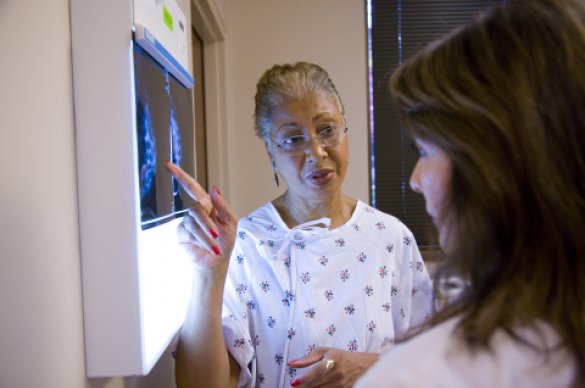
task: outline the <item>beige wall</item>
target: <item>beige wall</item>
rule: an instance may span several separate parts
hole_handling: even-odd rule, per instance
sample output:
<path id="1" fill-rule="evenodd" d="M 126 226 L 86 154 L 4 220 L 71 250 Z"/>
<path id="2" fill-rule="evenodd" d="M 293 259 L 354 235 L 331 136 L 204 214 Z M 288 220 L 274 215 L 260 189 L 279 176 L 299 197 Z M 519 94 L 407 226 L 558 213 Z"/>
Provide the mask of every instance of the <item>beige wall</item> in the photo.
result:
<path id="1" fill-rule="evenodd" d="M 368 179 L 367 70 L 366 43 L 365 2 L 354 0 L 293 0 L 285 1 L 263 0 L 228 0 L 227 17 L 227 41 L 228 115 L 229 184 L 231 205 L 239 216 L 243 216 L 261 204 L 271 199 L 281 192 L 274 186 L 272 169 L 263 143 L 254 136 L 252 113 L 255 85 L 262 72 L 274 64 L 302 60 L 314 62 L 321 65 L 329 72 L 343 99 L 347 113 L 350 141 L 350 165 L 344 188 L 348 195 L 369 202 Z"/>
<path id="2" fill-rule="evenodd" d="M 1 233 L 0 290 L 0 387 L 80 387 L 84 381 L 81 293 L 77 217 L 70 44 L 68 2 L 64 0 L 38 1 L 0 1 L 0 91 L 2 196 L 0 200 L 2 229 Z"/>
<path id="3" fill-rule="evenodd" d="M 74 115 L 72 92 L 71 43 L 68 0 L 0 0 L 0 148 L 2 185 L 0 191 L 0 387 L 21 388 L 173 388 L 172 361 L 167 354 L 149 376 L 132 378 L 86 379 L 84 369 L 83 326 L 77 215 Z M 242 215 L 275 195 L 270 168 L 262 145 L 253 135 L 251 116 L 254 84 L 261 71 L 272 63 L 302 59 L 318 62 L 329 70 L 345 101 L 351 133 L 352 151 L 351 167 L 346 187 L 349 194 L 367 201 L 367 162 L 365 42 L 363 2 L 354 0 L 296 0 L 292 1 L 254 0 L 211 0 L 227 22 L 226 50 L 228 75 L 228 146 L 224 150 L 230 171 L 228 188 L 235 209 Z M 179 0 L 181 7 L 186 11 L 190 0 Z"/>
<path id="4" fill-rule="evenodd" d="M 0 203 L 0 387 L 13 388 L 173 388 L 172 362 L 167 354 L 149 376 L 132 378 L 86 379 L 84 365 L 83 324 L 77 213 L 75 147 L 74 138 L 69 0 L 1 0 L 0 5 L 0 166 L 2 180 Z M 182 0 L 181 5 L 189 5 L 189 0 Z"/>

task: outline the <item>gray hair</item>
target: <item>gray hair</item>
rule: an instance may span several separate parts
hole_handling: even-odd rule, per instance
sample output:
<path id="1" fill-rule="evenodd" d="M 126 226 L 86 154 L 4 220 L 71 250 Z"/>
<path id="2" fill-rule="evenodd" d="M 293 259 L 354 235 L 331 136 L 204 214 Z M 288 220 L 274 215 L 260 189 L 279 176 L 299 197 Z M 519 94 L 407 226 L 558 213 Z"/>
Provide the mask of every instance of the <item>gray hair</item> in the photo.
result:
<path id="1" fill-rule="evenodd" d="M 324 93 L 333 96 L 343 117 L 345 112 L 341 98 L 327 72 L 322 68 L 315 64 L 304 62 L 298 62 L 291 64 L 275 65 L 263 73 L 257 84 L 257 89 L 255 97 L 255 110 L 254 114 L 256 135 L 264 140 L 270 131 L 271 127 L 270 115 L 273 108 L 287 100 L 295 98 L 299 98 L 312 93 Z"/>

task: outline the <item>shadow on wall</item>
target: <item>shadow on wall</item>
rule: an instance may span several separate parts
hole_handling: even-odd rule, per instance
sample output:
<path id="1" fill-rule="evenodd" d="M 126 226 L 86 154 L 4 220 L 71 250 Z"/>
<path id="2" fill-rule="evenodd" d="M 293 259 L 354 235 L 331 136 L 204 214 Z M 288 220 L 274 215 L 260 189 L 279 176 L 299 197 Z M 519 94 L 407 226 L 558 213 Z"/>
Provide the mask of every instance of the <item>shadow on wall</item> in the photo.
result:
<path id="1" fill-rule="evenodd" d="M 89 378 L 87 379 L 85 388 L 176 388 L 174 377 L 174 360 L 169 350 L 166 350 L 152 370 L 149 375 L 145 376 L 116 377 L 114 378 Z"/>

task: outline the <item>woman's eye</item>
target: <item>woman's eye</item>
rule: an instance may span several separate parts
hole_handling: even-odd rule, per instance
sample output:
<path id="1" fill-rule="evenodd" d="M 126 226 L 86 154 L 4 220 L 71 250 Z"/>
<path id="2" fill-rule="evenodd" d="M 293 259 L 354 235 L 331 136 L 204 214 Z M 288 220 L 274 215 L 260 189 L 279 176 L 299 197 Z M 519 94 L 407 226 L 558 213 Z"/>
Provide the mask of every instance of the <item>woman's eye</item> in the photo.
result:
<path id="1" fill-rule="evenodd" d="M 423 157 L 427 155 L 426 151 L 421 147 L 418 144 L 414 143 L 410 145 L 415 151 L 418 155 L 419 157 Z"/>
<path id="2" fill-rule="evenodd" d="M 328 126 L 324 126 L 319 132 L 319 135 L 322 136 L 327 137 L 333 135 L 335 132 L 335 126 L 333 125 L 326 125 Z"/>
<path id="3" fill-rule="evenodd" d="M 289 146 L 298 144 L 303 142 L 304 140 L 304 136 L 292 136 L 285 138 L 282 142 L 282 144 L 285 145 Z"/>

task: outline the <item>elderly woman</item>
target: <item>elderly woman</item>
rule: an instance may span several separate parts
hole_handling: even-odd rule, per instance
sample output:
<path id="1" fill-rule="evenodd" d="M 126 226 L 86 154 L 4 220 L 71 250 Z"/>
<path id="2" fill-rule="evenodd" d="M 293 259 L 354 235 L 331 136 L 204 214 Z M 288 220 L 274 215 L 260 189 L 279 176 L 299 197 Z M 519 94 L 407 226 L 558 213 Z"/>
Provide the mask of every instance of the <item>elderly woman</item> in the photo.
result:
<path id="1" fill-rule="evenodd" d="M 411 187 L 424 195 L 427 209 L 435 221 L 447 259 L 445 271 L 461 275 L 468 283 L 458 297 L 432 319 L 431 328 L 386 354 L 359 380 L 358 387 L 585 387 L 585 381 L 585 144 L 585 2 L 581 0 L 509 0 L 474 22 L 434 43 L 402 65 L 391 78 L 391 88 L 406 127 L 410 128 L 420 152 L 420 157 L 411 177 Z"/>
<path id="2" fill-rule="evenodd" d="M 286 182 L 287 190 L 283 195 L 263 205 L 238 223 L 216 187 L 208 196 L 193 179 L 170 163 L 169 170 L 198 201 L 180 227 L 182 242 L 191 253 L 194 266 L 192 299 L 176 353 L 176 379 L 179 387 L 282 386 L 349 386 L 378 358 L 378 354 L 393 347 L 394 341 L 429 316 L 432 307 L 431 284 L 412 234 L 400 221 L 342 193 L 341 188 L 348 167 L 348 134 L 341 99 L 327 73 L 317 65 L 306 63 L 271 67 L 257 83 L 255 120 L 257 134 L 264 142 L 276 173 Z"/>

